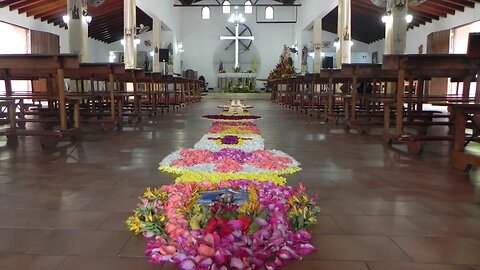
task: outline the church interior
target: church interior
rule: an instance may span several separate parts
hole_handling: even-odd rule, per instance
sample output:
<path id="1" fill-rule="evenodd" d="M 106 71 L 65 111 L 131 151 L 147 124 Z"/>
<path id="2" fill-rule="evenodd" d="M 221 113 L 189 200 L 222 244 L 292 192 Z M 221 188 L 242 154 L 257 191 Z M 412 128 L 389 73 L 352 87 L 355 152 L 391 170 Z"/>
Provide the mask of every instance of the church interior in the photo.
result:
<path id="1" fill-rule="evenodd" d="M 225 270 L 229 269 L 410 270 L 480 270 L 480 0 L 0 0 L 0 71 L 0 270 L 89 270 L 174 269 Z"/>

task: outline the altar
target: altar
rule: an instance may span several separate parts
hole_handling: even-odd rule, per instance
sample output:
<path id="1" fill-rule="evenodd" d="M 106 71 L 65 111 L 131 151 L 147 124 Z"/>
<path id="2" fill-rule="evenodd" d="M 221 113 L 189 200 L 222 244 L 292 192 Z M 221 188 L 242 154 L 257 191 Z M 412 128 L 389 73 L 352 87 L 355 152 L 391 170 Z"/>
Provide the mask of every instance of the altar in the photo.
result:
<path id="1" fill-rule="evenodd" d="M 219 73 L 217 74 L 218 82 L 218 87 L 219 89 L 223 89 L 231 82 L 235 85 L 237 85 L 241 80 L 244 84 L 246 80 L 250 80 L 253 84 L 255 87 L 256 83 L 256 73 Z"/>

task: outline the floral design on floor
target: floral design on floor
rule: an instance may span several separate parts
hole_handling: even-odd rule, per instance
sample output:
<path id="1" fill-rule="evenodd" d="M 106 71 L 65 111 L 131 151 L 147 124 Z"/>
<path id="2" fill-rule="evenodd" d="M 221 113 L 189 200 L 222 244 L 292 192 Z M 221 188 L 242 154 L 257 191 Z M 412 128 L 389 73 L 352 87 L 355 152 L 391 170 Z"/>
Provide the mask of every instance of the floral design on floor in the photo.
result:
<path id="1" fill-rule="evenodd" d="M 241 118 L 232 122 L 214 122 L 209 131 L 192 149 L 181 149 L 167 156 L 160 164 L 160 170 L 178 175 L 174 184 L 147 190 L 139 202 L 133 214 L 126 222 L 129 230 L 136 234 L 141 234 L 149 239 L 145 253 L 153 264 L 168 262 L 178 264 L 182 270 L 198 269 L 202 270 L 217 269 L 221 270 L 234 269 L 274 269 L 284 266 L 288 260 L 298 260 L 316 250 L 311 243 L 312 236 L 308 231 L 309 227 L 317 222 L 316 217 L 320 210 L 313 197 L 306 194 L 305 187 L 301 185 L 297 188 L 285 186 L 286 180 L 281 175 L 292 173 L 300 170 L 300 164 L 293 158 L 278 150 L 265 150 L 263 140 L 257 127 L 253 122 Z"/>

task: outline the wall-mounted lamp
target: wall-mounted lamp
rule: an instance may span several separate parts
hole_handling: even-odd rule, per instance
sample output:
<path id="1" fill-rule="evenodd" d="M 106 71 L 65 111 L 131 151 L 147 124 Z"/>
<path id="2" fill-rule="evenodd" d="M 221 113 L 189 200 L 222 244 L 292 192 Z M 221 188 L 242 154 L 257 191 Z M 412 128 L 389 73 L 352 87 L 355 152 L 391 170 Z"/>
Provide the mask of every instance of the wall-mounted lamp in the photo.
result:
<path id="1" fill-rule="evenodd" d="M 413 16 L 411 14 L 407 14 L 409 15 L 406 15 L 405 19 L 407 23 L 411 23 L 413 19 Z"/>
<path id="2" fill-rule="evenodd" d="M 177 52 L 180 53 L 184 52 L 184 48 L 183 43 L 182 41 L 177 41 Z"/>
<path id="3" fill-rule="evenodd" d="M 88 14 L 87 10 L 83 10 L 82 17 L 83 21 L 87 23 L 88 24 L 92 21 L 92 17 Z"/>
<path id="4" fill-rule="evenodd" d="M 391 15 L 391 11 L 390 10 L 388 11 L 383 15 L 381 19 L 383 23 L 387 23 L 387 22 Z"/>
<path id="5" fill-rule="evenodd" d="M 139 45 L 141 42 L 141 40 L 137 38 L 134 39 L 134 44 L 137 45 Z M 125 39 L 121 39 L 120 41 L 121 45 L 125 46 Z"/>
<path id="6" fill-rule="evenodd" d="M 340 46 L 339 38 L 337 37 L 334 41 L 333 43 L 334 47 L 338 49 Z"/>

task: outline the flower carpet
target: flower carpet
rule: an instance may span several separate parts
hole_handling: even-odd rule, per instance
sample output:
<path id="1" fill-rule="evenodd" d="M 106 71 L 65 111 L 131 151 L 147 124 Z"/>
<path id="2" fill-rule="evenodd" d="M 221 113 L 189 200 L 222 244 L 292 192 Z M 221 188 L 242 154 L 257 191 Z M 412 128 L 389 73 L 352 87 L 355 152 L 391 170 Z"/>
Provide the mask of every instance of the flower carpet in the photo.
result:
<path id="1" fill-rule="evenodd" d="M 147 189 L 130 218 L 126 222 L 129 230 L 136 234 L 141 234 L 149 239 L 145 252 L 151 263 L 160 263 L 169 262 L 177 264 L 182 270 L 197 269 L 276 269 L 282 267 L 288 260 L 297 260 L 315 251 L 308 228 L 317 222 L 316 217 L 320 211 L 313 198 L 307 195 L 303 186 L 296 187 L 286 186 L 286 180 L 282 175 L 293 173 L 300 170 L 300 164 L 287 154 L 277 150 L 264 150 L 264 143 L 257 126 L 252 122 L 253 118 L 238 117 L 234 120 L 223 121 L 223 117 L 211 117 L 215 120 L 207 133 L 190 149 L 186 148 L 176 151 L 163 159 L 160 164 L 160 170 L 177 175 L 176 183 L 152 189 Z M 235 102 L 235 108 L 241 107 L 240 102 Z M 242 112 L 231 116 L 246 116 Z"/>

